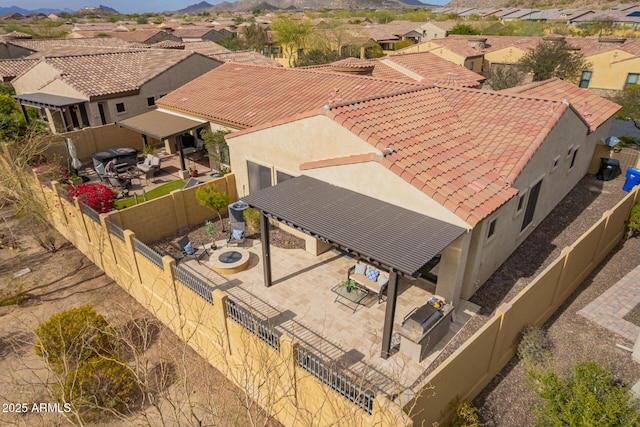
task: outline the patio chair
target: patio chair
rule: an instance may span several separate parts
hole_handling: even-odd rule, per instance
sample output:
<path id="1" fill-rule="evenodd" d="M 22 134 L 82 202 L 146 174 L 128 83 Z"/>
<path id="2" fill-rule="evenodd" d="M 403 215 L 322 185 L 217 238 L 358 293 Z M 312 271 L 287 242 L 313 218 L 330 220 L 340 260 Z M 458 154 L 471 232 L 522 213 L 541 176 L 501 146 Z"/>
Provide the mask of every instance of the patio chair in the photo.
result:
<path id="1" fill-rule="evenodd" d="M 198 249 L 195 244 L 191 242 L 188 236 L 183 236 L 178 242 L 178 246 L 184 256 L 180 261 L 185 260 L 191 258 L 195 259 L 199 264 L 201 259 L 205 255 L 209 255 L 208 251 L 202 243 L 202 249 Z"/>
<path id="2" fill-rule="evenodd" d="M 145 180 L 147 180 L 154 177 L 156 172 L 160 170 L 161 160 L 159 157 L 151 154 L 147 154 L 144 161 L 137 163 L 136 167 L 140 170 L 145 174 Z"/>
<path id="3" fill-rule="evenodd" d="M 227 246 L 234 244 L 239 245 L 244 244 L 246 231 L 246 224 L 243 222 L 231 222 L 230 225 L 229 238 L 227 242 Z"/>

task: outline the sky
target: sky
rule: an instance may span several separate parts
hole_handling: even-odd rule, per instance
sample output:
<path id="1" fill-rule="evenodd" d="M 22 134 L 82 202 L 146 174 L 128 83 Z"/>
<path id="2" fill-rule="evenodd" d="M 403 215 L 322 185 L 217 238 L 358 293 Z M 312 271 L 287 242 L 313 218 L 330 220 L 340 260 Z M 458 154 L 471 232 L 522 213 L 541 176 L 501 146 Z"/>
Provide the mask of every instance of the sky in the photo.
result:
<path id="1" fill-rule="evenodd" d="M 182 9 L 190 5 L 199 3 L 203 0 L 154 0 L 150 1 L 138 0 L 106 0 L 98 1 L 93 3 L 89 0 L 9 0 L 0 0 L 0 7 L 8 7 L 14 5 L 28 10 L 32 10 L 41 8 L 58 9 L 68 8 L 73 10 L 77 10 L 87 6 L 92 6 L 96 7 L 102 4 L 125 14 L 151 12 L 172 11 Z M 426 2 L 433 4 L 444 4 L 450 0 L 427 0 Z M 211 4 L 217 4 L 224 0 L 205 0 Z"/>

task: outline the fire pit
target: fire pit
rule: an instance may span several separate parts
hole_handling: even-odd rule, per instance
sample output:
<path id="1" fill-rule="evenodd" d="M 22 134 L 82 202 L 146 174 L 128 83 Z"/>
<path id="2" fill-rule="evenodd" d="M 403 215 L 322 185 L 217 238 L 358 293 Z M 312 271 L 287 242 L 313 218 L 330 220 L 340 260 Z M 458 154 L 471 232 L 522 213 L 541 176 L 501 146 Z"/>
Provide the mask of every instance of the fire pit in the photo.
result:
<path id="1" fill-rule="evenodd" d="M 245 270 L 249 262 L 249 252 L 240 248 L 235 248 L 233 249 L 225 249 L 216 257 L 212 257 L 211 268 L 215 271 L 221 274 L 232 274 Z"/>

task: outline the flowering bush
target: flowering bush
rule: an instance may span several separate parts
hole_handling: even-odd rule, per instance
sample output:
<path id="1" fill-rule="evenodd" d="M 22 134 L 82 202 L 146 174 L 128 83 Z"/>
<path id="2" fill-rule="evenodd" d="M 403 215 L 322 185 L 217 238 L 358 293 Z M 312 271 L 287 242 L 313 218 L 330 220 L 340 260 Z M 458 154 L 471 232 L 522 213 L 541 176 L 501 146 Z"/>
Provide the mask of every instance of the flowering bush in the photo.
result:
<path id="1" fill-rule="evenodd" d="M 113 190 L 103 184 L 95 184 L 88 183 L 77 186 L 67 186 L 68 196 L 71 201 L 78 199 L 99 213 L 106 213 L 114 209 L 115 201 L 115 194 Z"/>

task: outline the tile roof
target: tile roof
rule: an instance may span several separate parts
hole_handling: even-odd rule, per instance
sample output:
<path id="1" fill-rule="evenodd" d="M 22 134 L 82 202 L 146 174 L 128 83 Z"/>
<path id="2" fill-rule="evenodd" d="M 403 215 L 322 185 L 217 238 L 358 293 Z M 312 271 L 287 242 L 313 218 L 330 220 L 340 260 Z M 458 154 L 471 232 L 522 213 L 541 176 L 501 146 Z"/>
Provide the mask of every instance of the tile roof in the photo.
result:
<path id="1" fill-rule="evenodd" d="M 200 38 L 211 32 L 217 32 L 213 27 L 201 27 L 193 26 L 195 27 L 181 28 L 177 28 L 172 31 L 173 35 L 180 38 Z"/>
<path id="2" fill-rule="evenodd" d="M 371 38 L 376 41 L 389 40 L 399 40 L 403 35 L 419 28 L 420 26 L 426 24 L 423 22 L 417 22 L 403 21 L 397 20 L 399 21 L 392 21 L 386 24 L 369 24 L 364 27 Z"/>
<path id="3" fill-rule="evenodd" d="M 482 151 L 500 177 L 510 183 L 514 182 L 548 134 L 569 106 L 559 100 L 542 99 L 531 96 L 507 94 L 499 92 L 448 87 L 442 87 L 441 91 L 453 109 L 478 141 L 477 148 Z"/>
<path id="4" fill-rule="evenodd" d="M 320 114 L 324 114 L 380 151 L 390 148 L 392 153 L 377 159 L 371 153 L 310 161 L 299 166 L 302 170 L 333 166 L 376 161 L 457 215 L 472 226 L 490 215 L 518 192 L 511 186 L 566 111 L 571 108 L 566 102 L 481 90 L 447 87 L 414 87 L 385 95 L 331 104 L 329 111 L 313 111 L 231 134 L 230 138 L 273 126 Z"/>
<path id="5" fill-rule="evenodd" d="M 41 60 L 60 72 L 59 79 L 63 81 L 88 97 L 94 97 L 128 92 L 138 90 L 142 84 L 196 53 L 177 50 L 146 49 L 126 52 L 104 53 L 89 55 L 50 57 Z"/>
<path id="6" fill-rule="evenodd" d="M 233 51 L 209 54 L 208 56 L 224 63 L 229 62 L 275 67 L 282 67 L 282 65 L 272 60 L 257 52 L 249 50 L 243 51 Z"/>
<path id="7" fill-rule="evenodd" d="M 372 76 L 376 78 L 429 84 L 450 85 L 466 87 L 478 87 L 480 82 L 485 81 L 484 77 L 466 68 L 441 58 L 429 52 L 414 53 L 393 55 L 377 59 L 363 60 L 356 58 L 348 58 L 330 64 L 306 68 L 318 71 L 333 72 L 340 72 L 336 68 L 368 69 L 373 66 Z"/>
<path id="8" fill-rule="evenodd" d="M 458 117 L 455 107 L 449 102 L 450 91 L 439 88 L 424 88 L 359 102 L 337 104 L 332 106 L 328 116 L 336 122 L 368 142 L 379 151 L 389 147 L 393 152 L 382 159 L 381 164 L 473 226 L 496 210 L 518 192 L 498 175 L 494 162 L 481 150 L 483 141 L 476 138 L 476 134 L 468 129 L 466 121 Z M 511 137 L 511 144 L 520 146 L 523 142 Z M 478 103 L 473 95 L 469 95 L 470 103 Z"/>
<path id="9" fill-rule="evenodd" d="M 574 85 L 557 78 L 547 80 L 533 83 L 508 89 L 501 91 L 502 93 L 519 94 L 523 96 L 541 97 L 558 100 L 562 100 L 566 99 L 589 125 L 590 131 L 594 131 L 601 125 L 613 116 L 621 107 L 617 104 L 586 90 L 580 88 Z"/>
<path id="10" fill-rule="evenodd" d="M 6 82 L 11 80 L 17 76 L 23 73 L 29 69 L 39 61 L 36 59 L 9 59 L 5 60 L 0 60 L 0 80 Z"/>
<path id="11" fill-rule="evenodd" d="M 159 107 L 177 111 L 242 128 L 261 124 L 299 113 L 320 108 L 335 101 L 357 99 L 373 95 L 378 96 L 404 89 L 423 86 L 417 83 L 384 80 L 367 77 L 321 72 L 305 69 L 270 67 L 233 63 L 226 63 L 175 90 L 156 102 Z"/>
<path id="12" fill-rule="evenodd" d="M 185 42 L 185 49 L 197 52 L 206 55 L 231 52 L 230 50 L 214 42 L 210 41 L 200 41 L 196 42 Z"/>
<path id="13" fill-rule="evenodd" d="M 161 29 L 137 29 L 134 31 L 116 31 L 118 30 L 110 31 L 89 31 L 83 30 L 79 31 L 75 31 L 75 33 L 85 38 L 110 38 L 122 40 L 128 42 L 145 42 L 159 33 L 164 33 L 165 31 Z M 100 37 L 99 34 L 106 34 L 108 37 Z"/>
<path id="14" fill-rule="evenodd" d="M 432 83 L 447 81 L 451 81 L 455 86 L 476 87 L 486 78 L 464 67 L 441 58 L 436 55 L 429 52 L 421 52 L 398 55 L 392 55 L 384 59 L 384 62 L 390 61 L 418 74 L 425 78 L 422 82 Z"/>
<path id="15" fill-rule="evenodd" d="M 129 47 L 129 45 L 126 41 L 108 38 L 82 39 L 74 39 L 68 38 L 66 39 L 33 39 L 29 40 L 25 39 L 15 40 L 7 40 L 6 42 L 34 51 L 42 51 L 57 46 L 91 46 L 112 47 L 116 47 L 120 48 L 125 47 Z"/>

